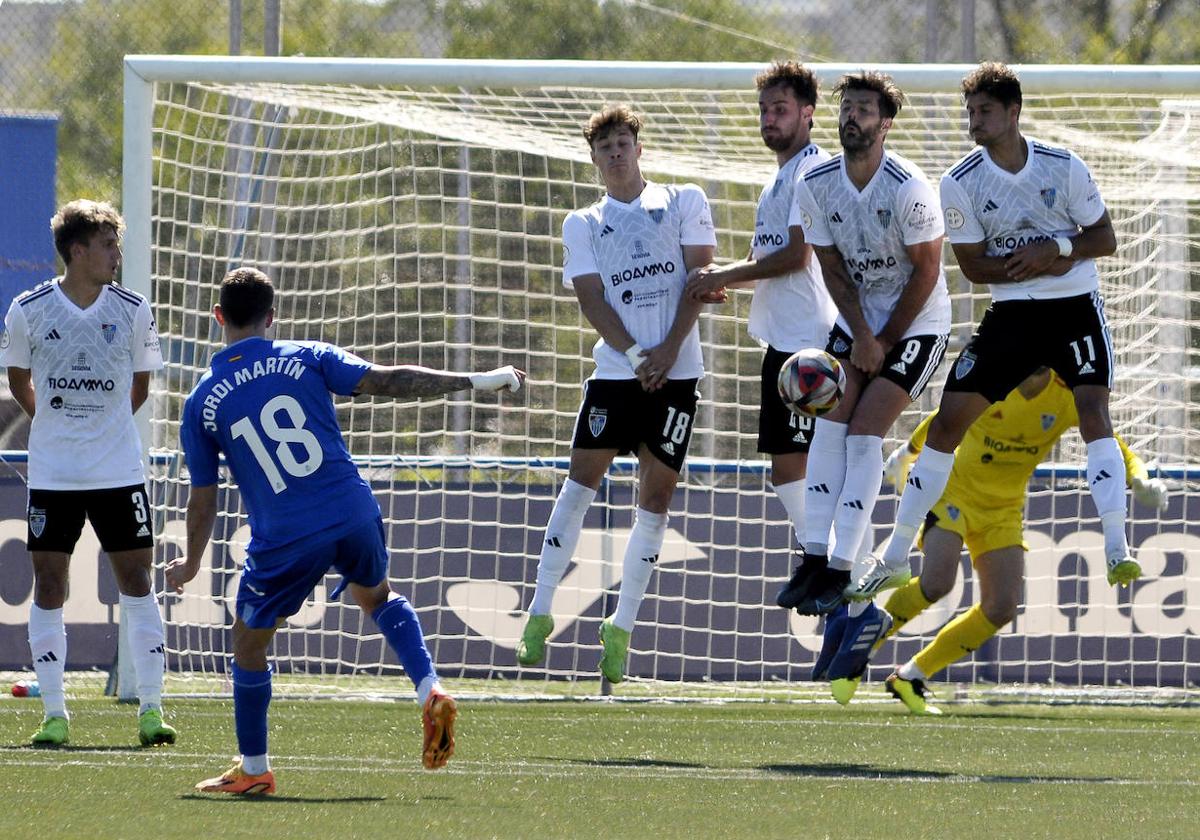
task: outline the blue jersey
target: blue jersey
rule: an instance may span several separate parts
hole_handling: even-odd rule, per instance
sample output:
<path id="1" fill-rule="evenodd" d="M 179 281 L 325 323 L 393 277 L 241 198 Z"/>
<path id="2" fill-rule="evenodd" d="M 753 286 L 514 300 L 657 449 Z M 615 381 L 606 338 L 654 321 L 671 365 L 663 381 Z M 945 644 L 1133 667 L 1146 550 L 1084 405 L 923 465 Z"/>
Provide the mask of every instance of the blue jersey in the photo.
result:
<path id="1" fill-rule="evenodd" d="M 210 486 L 218 482 L 219 455 L 223 452 L 248 512 L 251 531 L 249 551 L 255 557 L 314 537 L 324 541 L 339 538 L 381 512 L 369 488 L 351 460 L 341 434 L 330 392 L 349 396 L 371 364 L 337 347 L 323 342 L 274 341 L 251 336 L 220 351 L 185 403 L 180 434 L 192 486 Z"/>

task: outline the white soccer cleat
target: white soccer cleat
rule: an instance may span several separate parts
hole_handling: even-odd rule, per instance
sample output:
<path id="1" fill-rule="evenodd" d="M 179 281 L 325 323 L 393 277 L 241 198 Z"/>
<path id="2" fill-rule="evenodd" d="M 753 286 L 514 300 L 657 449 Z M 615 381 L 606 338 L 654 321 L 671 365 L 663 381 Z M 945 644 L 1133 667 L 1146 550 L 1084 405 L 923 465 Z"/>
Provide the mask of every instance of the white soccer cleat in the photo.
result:
<path id="1" fill-rule="evenodd" d="M 856 601 L 870 600 L 883 591 L 899 587 L 909 582 L 912 577 L 911 569 L 906 561 L 899 567 L 890 567 L 880 558 L 871 552 L 864 558 L 844 593 L 847 600 Z"/>

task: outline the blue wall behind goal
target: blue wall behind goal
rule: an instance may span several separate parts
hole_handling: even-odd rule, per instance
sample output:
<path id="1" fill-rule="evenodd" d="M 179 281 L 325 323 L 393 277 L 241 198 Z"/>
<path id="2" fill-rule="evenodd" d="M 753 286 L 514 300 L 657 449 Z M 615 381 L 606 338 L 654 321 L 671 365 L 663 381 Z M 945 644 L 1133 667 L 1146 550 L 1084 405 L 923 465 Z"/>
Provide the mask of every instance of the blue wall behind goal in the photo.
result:
<path id="1" fill-rule="evenodd" d="M 1200 494 L 1176 492 L 1158 520 L 1135 508 L 1130 535 L 1148 574 L 1127 591 L 1105 586 L 1102 543 L 1086 491 L 1074 485 L 1035 488 L 1028 511 L 1029 601 L 1014 625 L 948 674 L 951 680 L 1186 687 L 1200 681 Z M 629 674 L 673 680 L 806 680 L 820 640 L 788 629 L 795 617 L 771 605 L 775 589 L 791 569 L 781 511 L 765 511 L 763 494 L 703 493 L 693 487 L 688 494 L 689 517 L 673 516 L 671 525 L 700 550 L 681 558 L 663 558 L 634 638 Z M 376 485 L 390 527 L 391 575 L 420 611 L 443 675 L 518 677 L 512 648 L 533 581 L 542 529 L 554 498 L 553 487 L 445 485 L 401 488 Z M 89 528 L 73 557 L 67 615 L 70 668 L 107 667 L 116 646 L 115 608 L 118 596 L 109 566 Z M 33 581 L 25 546 L 24 487 L 18 476 L 0 474 L 0 669 L 28 669 L 27 622 Z M 323 651 L 329 659 L 320 671 L 373 670 L 382 653 L 378 639 L 344 646 L 340 629 L 361 627 L 355 607 L 321 601 L 299 626 L 281 634 L 274 650 L 279 658 Z M 178 667 L 213 672 L 226 668 L 231 618 L 226 607 L 200 597 L 189 606 L 167 596 L 168 646 L 199 652 Z M 613 604 L 613 596 L 582 582 L 587 566 L 577 564 L 563 588 L 595 593 L 579 601 L 561 628 L 565 638 L 551 648 L 549 666 L 563 672 L 578 668 L 580 653 L 571 638 L 591 644 L 584 670 L 594 669 L 597 625 Z M 220 533 L 211 573 L 198 578 L 191 591 L 208 596 L 234 591 L 238 569 L 227 548 L 231 534 Z M 156 520 L 159 564 L 180 555 L 184 490 Z M 584 526 L 591 529 L 628 530 L 632 488 L 624 484 L 611 492 L 612 515 L 597 503 Z M 903 633 L 886 652 L 888 660 L 904 661 L 929 639 Z M 884 539 L 895 501 L 884 500 L 875 512 L 876 541 Z M 969 604 L 976 594 L 965 585 L 940 621 Z M 221 499 L 226 510 L 239 508 L 232 490 Z M 760 527 L 764 512 L 781 524 Z M 518 627 L 499 634 L 494 629 L 514 622 Z M 237 527 L 237 521 L 223 520 L 219 529 Z M 494 604 L 482 613 L 470 605 Z"/>
<path id="2" fill-rule="evenodd" d="M 0 317 L 6 314 L 12 299 L 21 292 L 56 274 L 55 252 L 48 222 L 55 211 L 56 143 L 58 119 L 56 115 L 32 114 L 28 115 L 0 115 L 0 182 L 3 198 L 0 202 Z"/>

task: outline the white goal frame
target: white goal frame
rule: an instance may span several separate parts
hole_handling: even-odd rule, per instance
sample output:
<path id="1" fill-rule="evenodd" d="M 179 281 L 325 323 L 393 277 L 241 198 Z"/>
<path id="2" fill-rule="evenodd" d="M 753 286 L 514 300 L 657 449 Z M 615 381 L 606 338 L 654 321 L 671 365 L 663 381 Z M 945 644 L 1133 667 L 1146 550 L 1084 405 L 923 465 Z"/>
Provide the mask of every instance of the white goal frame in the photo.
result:
<path id="1" fill-rule="evenodd" d="M 123 276 L 125 285 L 153 300 L 153 193 L 155 84 L 184 82 L 231 84 L 258 82 L 303 85 L 420 86 L 506 88 L 591 88 L 609 90 L 753 91 L 755 75 L 766 67 L 765 63 L 633 62 L 407 59 L 291 58 L 144 55 L 124 58 L 123 168 L 122 208 L 126 223 Z M 1014 65 L 1027 95 L 1127 93 L 1195 99 L 1200 91 L 1200 67 L 1183 65 L 1142 66 Z M 905 93 L 955 93 L 973 64 L 869 64 L 810 64 L 826 91 L 844 74 L 870 69 L 890 74 Z M 145 448 L 151 440 L 148 406 L 137 417 Z M 1192 481 L 1199 474 L 1189 465 L 1175 475 Z M 1185 272 L 1177 272 L 1165 285 L 1188 282 Z M 121 685 L 132 685 L 132 679 L 122 678 Z M 582 160 L 586 160 L 586 150 L 580 142 Z"/>

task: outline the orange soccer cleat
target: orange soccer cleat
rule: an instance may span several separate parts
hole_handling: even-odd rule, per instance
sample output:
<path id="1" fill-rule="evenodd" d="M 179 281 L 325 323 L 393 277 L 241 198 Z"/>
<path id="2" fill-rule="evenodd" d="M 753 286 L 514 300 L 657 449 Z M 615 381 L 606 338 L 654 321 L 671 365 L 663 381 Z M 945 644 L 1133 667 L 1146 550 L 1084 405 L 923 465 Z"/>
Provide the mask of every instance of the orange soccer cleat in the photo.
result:
<path id="1" fill-rule="evenodd" d="M 425 769 L 437 769 L 443 767 L 453 754 L 455 746 L 454 725 L 457 714 L 457 705 L 454 699 L 448 695 L 435 691 L 428 698 L 424 706 L 422 716 L 424 734 L 422 758 Z"/>
<path id="2" fill-rule="evenodd" d="M 275 781 L 273 773 L 269 771 L 259 775 L 250 775 L 245 772 L 239 759 L 235 765 L 220 776 L 202 781 L 195 786 L 196 790 L 204 792 L 226 793 L 244 795 L 258 795 L 273 794 L 276 789 Z"/>

